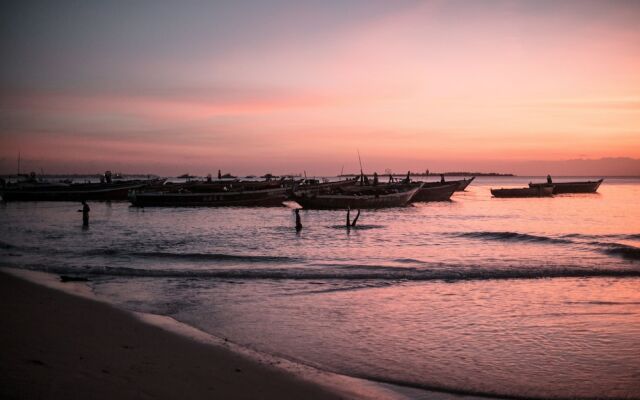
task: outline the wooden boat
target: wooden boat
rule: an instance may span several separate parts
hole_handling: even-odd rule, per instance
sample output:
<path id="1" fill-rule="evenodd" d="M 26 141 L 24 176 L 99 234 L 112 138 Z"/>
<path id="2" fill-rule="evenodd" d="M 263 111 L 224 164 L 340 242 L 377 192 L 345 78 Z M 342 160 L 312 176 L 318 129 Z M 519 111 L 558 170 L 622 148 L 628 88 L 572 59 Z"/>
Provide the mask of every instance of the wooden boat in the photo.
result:
<path id="1" fill-rule="evenodd" d="M 412 203 L 419 202 L 441 201 L 445 201 L 450 200 L 450 198 L 459 186 L 457 183 L 453 182 L 448 184 L 438 186 L 426 187 L 422 186 L 414 196 L 411 200 Z"/>
<path id="2" fill-rule="evenodd" d="M 438 181 L 439 182 L 425 182 L 424 184 L 424 188 L 446 186 L 444 185 L 454 184 L 454 183 L 458 185 L 455 191 L 464 191 L 471 183 L 475 178 L 476 177 L 472 177 L 469 179 L 455 180 L 442 182 Z"/>
<path id="3" fill-rule="evenodd" d="M 306 180 L 298 184 L 294 185 L 293 191 L 299 194 L 306 193 L 307 195 L 318 194 L 327 194 L 332 192 L 340 188 L 344 188 L 356 185 L 354 179 L 348 179 L 332 182 L 314 182 L 310 180 Z"/>
<path id="4" fill-rule="evenodd" d="M 596 181 L 572 182 L 546 183 L 530 183 L 528 187 L 551 187 L 553 190 L 553 194 L 580 193 L 595 193 L 603 181 L 603 179 L 600 179 Z"/>
<path id="5" fill-rule="evenodd" d="M 435 185 L 426 186 L 421 181 L 408 184 L 404 183 L 387 183 L 375 185 L 360 185 L 358 184 L 344 185 L 337 190 L 338 194 L 363 195 L 402 190 L 406 190 L 420 187 L 420 190 L 412 197 L 411 202 L 445 201 L 450 199 L 453 193 L 457 190 L 459 186 L 457 182 L 451 182 L 443 184 L 439 182 Z"/>
<path id="6" fill-rule="evenodd" d="M 148 185 L 159 184 L 162 180 L 136 180 L 107 183 L 58 184 L 36 183 L 19 184 L 14 187 L 8 187 L 0 190 L 3 201 L 75 201 L 90 200 L 95 201 L 114 200 L 127 200 L 128 191 L 142 188 Z"/>
<path id="7" fill-rule="evenodd" d="M 274 189 L 223 191 L 204 193 L 200 192 L 196 193 L 184 192 L 180 193 L 174 192 L 143 192 L 131 191 L 129 194 L 129 199 L 133 206 L 142 207 L 224 207 L 245 206 L 256 207 L 281 206 L 283 201 L 287 200 L 287 188 L 276 188 Z"/>
<path id="8" fill-rule="evenodd" d="M 526 188 L 502 189 L 491 189 L 491 192 L 494 197 L 501 198 L 512 198 L 535 197 L 549 197 L 553 195 L 553 187 L 538 186 L 540 187 Z"/>
<path id="9" fill-rule="evenodd" d="M 294 200 L 304 208 L 311 209 L 345 209 L 349 208 L 356 209 L 388 208 L 393 207 L 402 207 L 407 205 L 418 191 L 422 185 L 418 185 L 407 189 L 398 188 L 393 190 L 373 191 L 363 194 L 349 194 L 336 192 L 332 194 L 318 194 L 302 192 L 294 192 L 292 199 Z"/>

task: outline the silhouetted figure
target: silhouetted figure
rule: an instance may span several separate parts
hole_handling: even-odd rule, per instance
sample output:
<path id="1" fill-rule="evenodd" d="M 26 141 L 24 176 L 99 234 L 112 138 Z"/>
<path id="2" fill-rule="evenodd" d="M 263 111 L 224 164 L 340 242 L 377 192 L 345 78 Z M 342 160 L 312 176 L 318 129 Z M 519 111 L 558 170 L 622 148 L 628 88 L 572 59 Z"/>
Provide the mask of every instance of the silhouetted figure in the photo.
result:
<path id="1" fill-rule="evenodd" d="M 441 176 L 441 180 L 440 181 L 441 183 L 445 183 L 445 178 L 444 174 L 439 175 Z"/>
<path id="2" fill-rule="evenodd" d="M 296 223 L 296 232 L 297 232 L 301 231 L 303 227 L 301 223 L 301 219 L 299 213 L 299 209 L 295 209 Z"/>
<path id="3" fill-rule="evenodd" d="M 358 209 L 356 217 L 354 219 L 351 224 L 351 227 L 355 227 L 356 225 L 356 223 L 360 215 L 360 209 Z"/>
<path id="4" fill-rule="evenodd" d="M 552 184 L 552 179 L 549 173 L 547 176 L 547 182 L 548 184 Z"/>
<path id="5" fill-rule="evenodd" d="M 110 184 L 111 182 L 112 184 L 112 172 L 110 171 L 106 171 L 104 175 L 105 177 L 106 183 Z"/>
<path id="6" fill-rule="evenodd" d="M 212 181 L 212 177 L 211 174 L 208 174 L 206 178 L 206 182 L 209 183 L 213 182 Z"/>
<path id="7" fill-rule="evenodd" d="M 221 180 L 222 179 L 221 170 L 218 170 L 218 180 Z"/>
<path id="8" fill-rule="evenodd" d="M 408 170 L 407 175 L 405 179 L 405 183 L 407 183 L 407 184 L 411 182 L 410 175 L 410 170 L 409 172 Z"/>
<path id="9" fill-rule="evenodd" d="M 82 212 L 83 221 L 83 225 L 84 227 L 88 227 L 89 225 L 89 216 L 90 208 L 84 199 L 83 201 L 82 199 L 82 203 L 83 207 L 82 210 L 78 210 L 78 212 Z"/>
<path id="10" fill-rule="evenodd" d="M 377 186 L 379 182 L 378 176 L 376 171 L 375 173 L 374 171 L 373 178 L 373 186 Z"/>

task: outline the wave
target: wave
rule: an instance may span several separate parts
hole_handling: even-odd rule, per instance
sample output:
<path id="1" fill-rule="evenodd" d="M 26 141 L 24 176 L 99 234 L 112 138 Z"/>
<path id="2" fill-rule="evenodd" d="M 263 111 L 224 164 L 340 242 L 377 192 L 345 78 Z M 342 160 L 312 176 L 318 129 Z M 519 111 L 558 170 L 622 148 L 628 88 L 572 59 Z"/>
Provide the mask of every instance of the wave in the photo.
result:
<path id="1" fill-rule="evenodd" d="M 583 239 L 606 238 L 630 239 L 631 240 L 640 239 L 640 234 L 623 234 L 601 235 L 568 234 L 558 238 L 514 232 L 504 231 L 495 232 L 489 231 L 480 231 L 478 232 L 469 232 L 455 233 L 454 235 L 458 237 L 462 237 L 504 241 L 528 242 L 543 243 L 568 244 L 586 244 L 595 246 L 602 252 L 609 255 L 618 256 L 630 260 L 640 260 L 640 248 L 630 245 L 612 242 L 593 241 L 589 242 L 575 241 L 568 238 L 579 238 Z"/>
<path id="2" fill-rule="evenodd" d="M 558 238 L 521 233 L 506 231 L 479 231 L 477 232 L 467 232 L 455 233 L 452 235 L 459 237 L 505 241 L 533 242 L 546 243 L 564 243 L 562 244 L 574 243 L 570 239 Z"/>
<path id="3" fill-rule="evenodd" d="M 604 238 L 609 239 L 638 240 L 640 240 L 640 234 L 603 234 L 599 235 L 595 234 L 588 234 L 572 233 L 568 234 L 562 235 L 563 238 L 567 238 L 590 239 L 600 239 Z"/>
<path id="4" fill-rule="evenodd" d="M 44 270 L 50 273 L 95 276 L 134 277 L 165 278 L 199 278 L 249 280 L 336 280 L 407 281 L 442 281 L 451 282 L 477 280 L 534 279 L 553 278 L 625 277 L 640 277 L 640 270 L 631 269 L 595 268 L 589 269 L 577 267 L 551 268 L 540 267 L 516 270 L 510 269 L 421 270 L 392 267 L 374 267 L 368 268 L 362 267 L 351 271 L 343 269 L 331 270 L 312 270 L 296 268 L 278 269 L 218 269 L 214 270 L 186 269 L 149 269 L 122 267 L 100 267 L 86 266 L 81 268 L 65 266 L 47 266 Z"/>
<path id="5" fill-rule="evenodd" d="M 0 241 L 0 249 L 14 249 L 17 247 L 11 244 L 6 242 Z"/>
<path id="6" fill-rule="evenodd" d="M 640 260 L 640 248 L 634 246 L 618 243 L 611 243 L 593 242 L 593 244 L 604 247 L 603 252 L 607 254 L 621 257 L 628 260 Z"/>
<path id="7" fill-rule="evenodd" d="M 255 255 L 241 255 L 218 253 L 184 253 L 162 252 L 138 252 L 132 254 L 139 257 L 161 258 L 176 259 L 199 261 L 238 261 L 251 263 L 252 262 L 270 263 L 279 262 L 297 262 L 301 260 L 293 257 L 279 256 Z"/>
<path id="8" fill-rule="evenodd" d="M 140 257 L 146 258 L 163 259 L 190 261 L 234 261 L 250 263 L 275 263 L 280 262 L 284 263 L 301 262 L 299 258 L 280 256 L 256 255 L 242 255 L 219 253 L 188 253 L 166 252 L 157 251 L 143 252 L 124 252 L 116 249 L 109 248 L 107 249 L 100 249 L 88 250 L 82 254 L 93 256 L 108 255 L 116 255 Z"/>

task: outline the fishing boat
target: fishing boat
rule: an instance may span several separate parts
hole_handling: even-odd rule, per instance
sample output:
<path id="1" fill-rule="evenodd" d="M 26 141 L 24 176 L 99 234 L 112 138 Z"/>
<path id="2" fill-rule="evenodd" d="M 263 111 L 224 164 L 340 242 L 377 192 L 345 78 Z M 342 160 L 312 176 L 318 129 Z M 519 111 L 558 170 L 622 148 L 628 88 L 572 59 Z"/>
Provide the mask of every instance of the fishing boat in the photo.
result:
<path id="1" fill-rule="evenodd" d="M 553 188 L 545 186 L 540 186 L 536 187 L 505 189 L 504 188 L 498 189 L 491 189 L 491 192 L 494 197 L 501 198 L 513 198 L 536 197 L 549 197 L 553 195 Z"/>
<path id="2" fill-rule="evenodd" d="M 441 181 L 435 182 L 425 182 L 424 186 L 425 188 L 434 187 L 438 187 L 447 185 L 452 184 L 457 184 L 457 187 L 455 191 L 465 191 L 466 189 L 476 177 L 472 177 L 468 179 L 454 180 L 442 182 Z"/>
<path id="3" fill-rule="evenodd" d="M 570 182 L 548 183 L 530 183 L 528 186 L 532 188 L 537 187 L 551 187 L 553 190 L 553 194 L 580 193 L 596 193 L 599 187 L 603 181 L 603 179 L 600 179 L 596 181 Z"/>
<path id="4" fill-rule="evenodd" d="M 319 193 L 327 194 L 337 190 L 351 186 L 355 186 L 357 179 L 351 179 L 341 180 L 333 182 L 320 182 L 316 180 L 305 179 L 301 182 L 294 185 L 293 191 L 299 194 L 300 196 L 303 192 L 309 195 L 316 194 L 321 194 Z"/>
<path id="5" fill-rule="evenodd" d="M 450 198 L 459 186 L 456 182 L 450 182 L 450 183 L 442 185 L 427 187 L 422 186 L 414 196 L 411 200 L 412 203 L 419 202 L 441 201 L 445 201 L 450 200 Z"/>
<path id="6" fill-rule="evenodd" d="M 139 180 L 123 181 L 108 183 L 87 183 L 69 184 L 38 182 L 31 182 L 18 184 L 0 189 L 0 193 L 4 201 L 74 201 L 91 200 L 95 201 L 118 200 L 127 200 L 127 196 L 129 191 L 160 183 L 162 180 L 154 179 L 149 180 Z"/>
<path id="7" fill-rule="evenodd" d="M 420 189 L 422 185 L 420 184 L 416 186 L 405 188 L 396 188 L 392 190 L 380 189 L 382 190 L 368 190 L 362 193 L 346 193 L 337 191 L 329 194 L 319 194 L 304 192 L 294 192 L 292 198 L 305 209 L 368 209 L 379 208 L 402 207 L 410 203 L 411 199 Z"/>
<path id="8" fill-rule="evenodd" d="M 134 190 L 129 193 L 129 200 L 133 206 L 142 207 L 238 207 L 242 206 L 257 207 L 281 206 L 283 201 L 287 200 L 289 188 L 270 188 L 272 189 L 252 190 L 235 190 L 211 192 L 140 192 Z"/>

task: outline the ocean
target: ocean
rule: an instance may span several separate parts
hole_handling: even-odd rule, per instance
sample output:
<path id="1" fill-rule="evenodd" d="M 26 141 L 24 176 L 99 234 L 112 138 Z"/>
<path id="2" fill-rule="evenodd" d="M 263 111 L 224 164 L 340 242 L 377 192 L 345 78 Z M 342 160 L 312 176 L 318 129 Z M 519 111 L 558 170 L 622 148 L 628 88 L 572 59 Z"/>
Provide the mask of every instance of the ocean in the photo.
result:
<path id="1" fill-rule="evenodd" d="M 119 307 L 135 311 L 164 315 L 251 349 L 334 372 L 375 381 L 456 394 L 471 394 L 491 397 L 580 399 L 640 397 L 640 178 L 607 178 L 596 194 L 561 195 L 553 198 L 493 199 L 488 188 L 524 186 L 544 178 L 517 177 L 480 177 L 464 192 L 456 192 L 451 201 L 419 204 L 404 208 L 363 211 L 355 228 L 345 229 L 346 211 L 301 210 L 303 229 L 297 234 L 291 208 L 135 208 L 124 202 L 91 203 L 91 225 L 83 230 L 79 203 L 21 202 L 0 204 L 0 265 L 86 277 L 94 293 Z"/>

